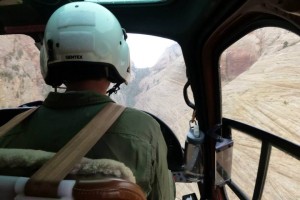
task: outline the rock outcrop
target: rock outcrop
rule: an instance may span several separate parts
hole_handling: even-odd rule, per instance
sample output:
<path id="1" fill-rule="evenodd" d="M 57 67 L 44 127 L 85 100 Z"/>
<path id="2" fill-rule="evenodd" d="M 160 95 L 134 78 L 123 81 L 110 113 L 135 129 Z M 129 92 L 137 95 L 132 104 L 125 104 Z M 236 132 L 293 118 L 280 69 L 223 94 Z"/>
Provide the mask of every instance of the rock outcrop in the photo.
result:
<path id="1" fill-rule="evenodd" d="M 288 140 L 299 145 L 300 143 L 300 84 L 300 37 L 294 34 L 280 29 L 269 29 L 264 30 L 267 37 L 264 41 L 265 44 L 261 50 L 261 54 L 255 63 L 249 68 L 223 87 L 223 116 L 229 118 L 249 124 Z M 300 169 L 299 161 L 273 147 L 271 157 L 263 198 L 264 199 L 300 199 L 300 177 L 299 173 Z M 233 165 L 233 180 L 251 197 L 253 192 L 260 152 L 261 143 L 255 139 L 235 131 L 233 137 L 235 143 Z"/>
<path id="2" fill-rule="evenodd" d="M 39 61 L 39 51 L 34 44 L 34 41 L 30 37 L 23 35 L 9 35 L 7 36 L 0 36 L 0 108 L 15 107 L 25 103 L 37 100 L 43 100 L 45 95 L 49 90 L 49 89 L 45 84 L 42 77 L 40 72 Z"/>

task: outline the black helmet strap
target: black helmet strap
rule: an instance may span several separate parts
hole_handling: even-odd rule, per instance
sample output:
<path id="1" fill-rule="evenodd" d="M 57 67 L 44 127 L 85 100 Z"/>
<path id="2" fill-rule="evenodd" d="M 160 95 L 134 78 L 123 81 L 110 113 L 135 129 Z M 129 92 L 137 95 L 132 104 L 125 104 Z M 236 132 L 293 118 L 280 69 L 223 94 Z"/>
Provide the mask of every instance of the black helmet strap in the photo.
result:
<path id="1" fill-rule="evenodd" d="M 108 95 L 109 96 L 113 93 L 115 93 L 116 94 L 119 89 L 120 91 L 120 87 L 121 83 L 116 83 L 113 87 L 106 92 Z"/>

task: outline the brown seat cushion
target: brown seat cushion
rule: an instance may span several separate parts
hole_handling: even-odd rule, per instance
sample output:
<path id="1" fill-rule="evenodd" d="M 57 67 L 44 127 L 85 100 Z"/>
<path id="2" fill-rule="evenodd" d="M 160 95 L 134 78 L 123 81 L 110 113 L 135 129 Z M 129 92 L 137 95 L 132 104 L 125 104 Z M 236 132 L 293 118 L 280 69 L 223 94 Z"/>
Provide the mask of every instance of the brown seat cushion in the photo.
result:
<path id="1" fill-rule="evenodd" d="M 123 179 L 113 178 L 107 178 L 99 180 L 88 180 L 78 181 L 75 185 L 73 189 L 73 196 L 75 200 L 146 200 L 145 195 L 140 187 L 136 184 L 129 181 Z"/>

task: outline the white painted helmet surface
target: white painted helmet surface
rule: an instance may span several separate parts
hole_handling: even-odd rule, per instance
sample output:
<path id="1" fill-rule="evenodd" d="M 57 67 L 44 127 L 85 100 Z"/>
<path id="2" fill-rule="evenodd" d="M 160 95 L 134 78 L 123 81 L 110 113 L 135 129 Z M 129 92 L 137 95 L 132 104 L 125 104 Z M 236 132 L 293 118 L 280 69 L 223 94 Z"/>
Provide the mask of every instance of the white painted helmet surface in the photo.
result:
<path id="1" fill-rule="evenodd" d="M 41 49 L 40 58 L 42 74 L 47 84 L 52 85 L 60 85 L 64 80 L 77 75 L 81 76 L 82 72 L 96 68 L 95 72 L 92 70 L 91 74 L 94 75 L 100 67 L 108 75 L 111 82 L 120 83 L 127 83 L 130 73 L 130 62 L 129 49 L 126 40 L 126 33 L 121 27 L 115 16 L 108 10 L 99 4 L 88 2 L 73 2 L 65 5 L 56 10 L 49 19 L 45 31 L 43 45 Z"/>

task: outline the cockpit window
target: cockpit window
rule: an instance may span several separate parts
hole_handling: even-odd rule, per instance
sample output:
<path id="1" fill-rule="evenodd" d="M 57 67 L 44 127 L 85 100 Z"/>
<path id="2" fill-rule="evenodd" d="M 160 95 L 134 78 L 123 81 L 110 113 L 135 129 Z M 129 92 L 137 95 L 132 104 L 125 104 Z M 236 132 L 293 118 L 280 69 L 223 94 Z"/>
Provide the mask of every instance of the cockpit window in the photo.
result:
<path id="1" fill-rule="evenodd" d="M 227 118 L 238 120 L 282 137 L 295 143 L 300 144 L 299 130 L 300 124 L 299 112 L 300 102 L 300 50 L 300 37 L 292 32 L 283 29 L 272 27 L 274 28 L 265 28 L 259 29 L 250 33 L 229 47 L 222 55 L 220 62 L 221 63 L 223 102 L 223 116 Z"/>
<path id="2" fill-rule="evenodd" d="M 222 81 L 223 117 L 235 120 L 263 130 L 297 144 L 300 145 L 300 137 L 299 133 L 300 121 L 299 113 L 300 105 L 300 37 L 292 32 L 279 28 L 271 27 L 256 30 L 248 34 L 228 48 L 222 55 L 220 61 L 220 65 Z M 272 146 L 272 151 L 271 158 L 263 195 L 263 199 L 279 199 L 283 197 L 291 199 L 296 199 L 300 197 L 300 187 L 299 183 L 300 177 L 297 172 L 300 168 L 298 160 Z M 232 134 L 235 145 L 232 170 L 232 177 L 236 182 L 247 194 L 251 198 L 254 188 L 254 182 L 257 172 L 257 168 L 260 155 L 261 142 L 240 132 L 233 131 Z M 247 172 L 247 176 L 242 175 Z M 229 199 L 237 199 L 233 197 Z"/>

